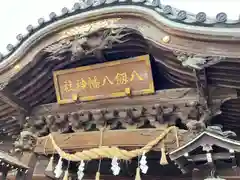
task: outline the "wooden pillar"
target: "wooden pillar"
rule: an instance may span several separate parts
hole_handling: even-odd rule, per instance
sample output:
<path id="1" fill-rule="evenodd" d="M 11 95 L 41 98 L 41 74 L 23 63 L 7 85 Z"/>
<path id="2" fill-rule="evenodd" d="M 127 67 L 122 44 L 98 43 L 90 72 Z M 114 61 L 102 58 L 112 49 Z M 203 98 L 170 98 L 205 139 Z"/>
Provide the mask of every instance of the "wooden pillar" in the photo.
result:
<path id="1" fill-rule="evenodd" d="M 37 156 L 34 152 L 24 151 L 22 157 L 21 155 L 20 161 L 26 165 L 30 167 L 29 168 L 27 172 L 24 172 L 18 171 L 16 178 L 16 180 L 32 180 L 33 174 L 37 160 Z"/>

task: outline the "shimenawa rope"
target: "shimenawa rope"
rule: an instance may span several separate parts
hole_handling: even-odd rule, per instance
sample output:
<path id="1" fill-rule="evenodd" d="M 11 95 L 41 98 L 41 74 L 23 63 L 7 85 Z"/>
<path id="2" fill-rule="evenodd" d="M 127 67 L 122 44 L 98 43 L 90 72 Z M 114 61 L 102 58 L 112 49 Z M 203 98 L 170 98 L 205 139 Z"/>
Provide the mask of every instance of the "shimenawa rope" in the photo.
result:
<path id="1" fill-rule="evenodd" d="M 129 151 L 122 149 L 117 148 L 119 147 L 110 147 L 102 146 L 88 150 L 84 150 L 81 152 L 77 152 L 74 154 L 70 154 L 63 151 L 56 143 L 52 135 L 53 134 L 49 134 L 49 137 L 55 150 L 60 156 L 61 157 L 69 161 L 73 161 L 78 162 L 82 160 L 87 160 L 87 161 L 95 159 L 109 158 L 111 159 L 115 157 L 119 159 L 125 160 L 129 160 L 142 154 L 143 154 L 143 152 L 147 153 L 148 152 L 161 141 L 166 137 L 168 133 L 170 133 L 173 129 L 176 134 L 177 132 L 177 127 L 173 126 L 169 127 L 164 132 L 153 140 L 151 141 L 143 147 L 139 149 Z M 177 134 L 176 135 L 176 142 L 178 146 L 179 144 L 178 138 Z"/>

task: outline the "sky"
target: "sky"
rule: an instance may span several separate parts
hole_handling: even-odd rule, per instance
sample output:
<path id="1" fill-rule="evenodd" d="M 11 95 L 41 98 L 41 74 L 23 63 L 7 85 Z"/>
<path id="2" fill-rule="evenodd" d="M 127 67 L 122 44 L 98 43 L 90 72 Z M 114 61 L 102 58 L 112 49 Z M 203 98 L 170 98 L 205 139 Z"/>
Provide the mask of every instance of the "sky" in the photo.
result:
<path id="1" fill-rule="evenodd" d="M 34 26 L 37 26 L 37 20 L 42 17 L 48 20 L 50 12 L 55 12 L 60 15 L 62 7 L 67 7 L 70 9 L 72 8 L 74 3 L 80 0 L 21 0 L 9 0 L 1 2 L 0 20 L 1 24 L 0 32 L 0 52 L 4 54 L 7 53 L 6 46 L 10 43 L 15 45 L 17 41 L 16 38 L 17 34 L 23 34 L 27 33 L 26 28 L 30 23 Z M 171 5 L 179 9 L 185 10 L 194 13 L 202 12 L 206 12 L 207 16 L 215 17 L 217 13 L 222 12 L 227 13 L 229 19 L 239 19 L 239 14 L 240 0 L 161 0 L 162 4 L 166 4 Z"/>

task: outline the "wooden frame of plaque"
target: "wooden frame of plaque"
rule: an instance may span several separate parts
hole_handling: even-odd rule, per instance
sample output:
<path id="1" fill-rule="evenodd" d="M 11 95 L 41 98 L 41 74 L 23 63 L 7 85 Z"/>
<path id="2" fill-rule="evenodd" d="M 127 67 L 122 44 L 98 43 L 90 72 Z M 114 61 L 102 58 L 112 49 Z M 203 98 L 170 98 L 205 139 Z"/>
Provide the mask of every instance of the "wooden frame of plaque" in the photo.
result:
<path id="1" fill-rule="evenodd" d="M 127 96 L 134 95 L 138 95 L 151 94 L 155 92 L 154 87 L 151 68 L 149 55 L 140 56 L 127 59 L 98 64 L 71 69 L 56 71 L 53 73 L 55 89 L 56 90 L 57 102 L 60 104 L 72 103 L 77 100 L 82 101 L 87 101 L 110 98 Z"/>

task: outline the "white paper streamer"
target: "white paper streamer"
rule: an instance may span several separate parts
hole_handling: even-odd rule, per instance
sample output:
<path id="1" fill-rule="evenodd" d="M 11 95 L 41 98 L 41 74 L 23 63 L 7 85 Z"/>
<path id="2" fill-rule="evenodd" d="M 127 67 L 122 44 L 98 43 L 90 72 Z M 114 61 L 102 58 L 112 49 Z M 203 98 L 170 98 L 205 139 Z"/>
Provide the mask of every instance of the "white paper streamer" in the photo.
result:
<path id="1" fill-rule="evenodd" d="M 77 174 L 78 176 L 78 180 L 82 180 L 82 179 L 84 176 L 84 171 L 83 173 L 85 166 L 85 164 L 83 160 L 82 160 L 79 166 L 78 165 L 78 170 Z"/>
<path id="2" fill-rule="evenodd" d="M 62 158 L 60 158 L 57 165 L 56 166 L 54 172 L 56 178 L 60 178 L 61 174 L 63 173 L 62 166 L 63 165 Z"/>
<path id="3" fill-rule="evenodd" d="M 145 174 L 147 173 L 148 169 L 146 157 L 144 152 L 143 154 L 140 161 L 140 168 L 142 173 Z"/>
<path id="4" fill-rule="evenodd" d="M 118 174 L 119 176 L 120 171 L 119 162 L 118 164 L 118 160 L 115 156 L 112 160 L 111 166 L 112 165 L 111 169 L 113 173 L 113 175 L 117 176 Z"/>

